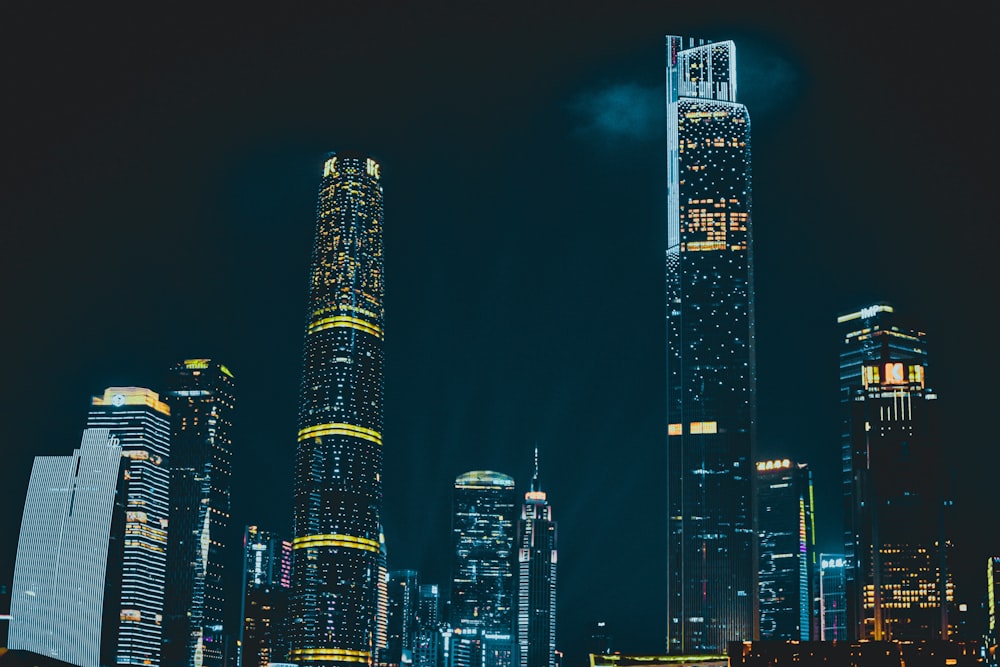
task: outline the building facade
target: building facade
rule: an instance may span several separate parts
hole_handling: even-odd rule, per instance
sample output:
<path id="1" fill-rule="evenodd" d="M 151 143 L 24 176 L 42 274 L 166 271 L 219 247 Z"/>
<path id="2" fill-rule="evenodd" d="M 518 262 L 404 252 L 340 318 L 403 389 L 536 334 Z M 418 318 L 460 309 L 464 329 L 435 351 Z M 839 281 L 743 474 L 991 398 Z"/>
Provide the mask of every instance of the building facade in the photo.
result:
<path id="1" fill-rule="evenodd" d="M 538 452 L 536 448 L 534 472 L 530 488 L 526 493 L 518 525 L 517 553 L 518 565 L 517 614 L 517 633 L 520 667 L 556 667 L 556 606 L 557 584 L 557 528 L 546 493 L 541 489 L 538 467 Z"/>
<path id="2" fill-rule="evenodd" d="M 387 583 L 388 594 L 387 633 L 387 646 L 383 664 L 397 667 L 402 664 L 412 664 L 415 634 L 419 584 L 417 570 L 394 570 L 388 572 Z"/>
<path id="3" fill-rule="evenodd" d="M 848 627 L 854 639 L 895 640 L 949 639 L 954 592 L 948 563 L 950 544 L 947 533 L 948 519 L 952 504 L 950 482 L 941 448 L 937 396 L 927 383 L 927 344 L 924 332 L 901 324 L 892 305 L 878 303 L 838 317 L 842 333 L 840 380 L 842 416 L 842 451 L 845 506 L 845 560 L 847 569 Z"/>
<path id="4" fill-rule="evenodd" d="M 842 554 L 821 554 L 819 558 L 819 593 L 820 607 L 819 611 L 820 629 L 819 640 L 824 641 L 848 641 L 847 623 L 846 576 L 845 562 Z"/>
<path id="5" fill-rule="evenodd" d="M 227 637 L 224 631 L 224 555 L 228 545 L 233 444 L 232 431 L 235 391 L 233 374 L 226 366 L 209 359 L 187 359 L 175 365 L 169 372 L 163 399 L 171 408 L 170 534 L 167 552 L 167 594 L 164 601 L 163 662 L 165 667 L 222 667 Z"/>
<path id="6" fill-rule="evenodd" d="M 117 601 L 110 601 L 111 616 L 117 624 L 113 645 L 115 654 L 108 658 L 109 664 L 160 667 L 169 508 L 170 409 L 157 393 L 143 387 L 110 387 L 100 396 L 93 397 L 87 420 L 87 428 L 105 428 L 119 441 L 125 461 L 123 471 L 125 516 L 122 541 L 111 548 L 120 548 L 120 555 L 113 556 L 121 565 L 121 577 L 117 582 Z"/>
<path id="7" fill-rule="evenodd" d="M 808 641 L 813 639 L 816 559 L 812 477 L 808 465 L 784 459 L 756 462 L 759 543 L 759 582 L 760 640 Z"/>
<path id="8" fill-rule="evenodd" d="M 240 656 L 240 667 L 266 667 L 270 663 L 284 663 L 287 651 L 284 622 L 291 579 L 291 542 L 272 532 L 262 530 L 256 526 L 247 526 L 244 533 L 243 552 L 243 595 L 241 616 L 242 622 L 239 636 Z"/>
<path id="9" fill-rule="evenodd" d="M 756 637 L 756 533 L 753 517 L 753 490 L 756 407 L 749 114 L 737 100 L 736 52 L 732 42 L 707 43 L 667 36 L 667 139 L 668 246 L 666 251 L 668 528 L 667 576 L 668 580 L 667 649 L 668 653 L 723 652 L 728 641 L 743 641 Z"/>
<path id="10" fill-rule="evenodd" d="M 87 429 L 72 456 L 45 456 L 35 457 L 26 497 L 17 549 L 11 599 L 11 617 L 6 648 L 29 651 L 81 667 L 98 667 L 102 657 L 102 643 L 105 651 L 112 645 L 117 624 L 105 617 L 105 604 L 117 613 L 116 599 L 106 600 L 106 593 L 118 590 L 115 585 L 106 588 L 106 583 L 121 578 L 120 563 L 115 563 L 111 535 L 124 527 L 121 500 L 123 458 L 120 443 L 107 429 Z M 114 542 L 120 551 L 121 534 Z"/>
<path id="11" fill-rule="evenodd" d="M 418 590 L 416 613 L 416 632 L 414 640 L 413 667 L 437 667 L 441 654 L 441 602 L 438 584 L 421 584 Z"/>
<path id="12" fill-rule="evenodd" d="M 382 489 L 383 362 L 384 279 L 382 226 L 383 213 L 380 165 L 370 157 L 333 153 L 325 160 L 318 198 L 316 230 L 312 252 L 295 459 L 293 564 L 289 614 L 289 660 L 300 664 L 349 665 L 375 662 Z"/>

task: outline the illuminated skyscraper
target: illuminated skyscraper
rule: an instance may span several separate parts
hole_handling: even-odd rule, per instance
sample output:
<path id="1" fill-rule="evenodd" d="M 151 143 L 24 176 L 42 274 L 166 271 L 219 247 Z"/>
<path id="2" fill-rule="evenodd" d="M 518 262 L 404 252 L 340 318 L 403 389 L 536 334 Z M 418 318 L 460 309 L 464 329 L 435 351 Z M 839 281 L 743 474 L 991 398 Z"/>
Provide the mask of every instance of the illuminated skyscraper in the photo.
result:
<path id="1" fill-rule="evenodd" d="M 289 606 L 289 660 L 302 664 L 353 665 L 375 661 L 382 488 L 383 360 L 383 290 L 382 189 L 379 164 L 369 157 L 332 153 L 325 162 L 318 197 L 316 230 L 311 262 L 295 462 L 292 589 Z"/>
<path id="2" fill-rule="evenodd" d="M 756 632 L 756 545 L 752 494 L 755 441 L 755 382 L 749 114 L 737 100 L 735 47 L 732 42 L 686 44 L 681 37 L 667 36 L 667 172 L 668 218 L 666 264 L 668 468 L 667 647 L 668 653 L 725 652 L 727 642 L 754 639 Z"/>
<path id="3" fill-rule="evenodd" d="M 159 667 L 161 663 L 162 619 L 165 590 L 166 551 L 168 542 L 170 425 L 170 410 L 155 391 L 139 387 L 109 387 L 101 396 L 93 397 L 87 421 L 87 428 L 106 428 L 119 442 L 125 462 L 124 473 L 124 498 L 125 506 L 124 539 L 112 547 L 120 547 L 120 556 L 111 556 L 121 563 L 121 578 L 115 584 L 120 586 L 116 601 L 109 602 L 117 628 L 114 641 L 115 652 L 108 660 L 119 665 L 133 665 Z"/>
<path id="4" fill-rule="evenodd" d="M 534 470 L 530 490 L 526 493 L 518 528 L 517 552 L 518 556 L 517 630 L 520 667 L 556 667 L 556 615 L 557 529 L 546 494 L 541 490 L 538 467 L 538 452 L 536 448 Z"/>
<path id="5" fill-rule="evenodd" d="M 7 648 L 29 651 L 82 667 L 97 667 L 101 664 L 102 636 L 105 651 L 112 649 L 117 627 L 117 581 L 121 576 L 119 556 L 122 537 L 124 513 L 121 504 L 123 448 L 107 429 L 87 429 L 72 456 L 35 456 L 26 498 L 17 549 L 11 600 L 11 616 Z"/>
<path id="6" fill-rule="evenodd" d="M 416 622 L 417 629 L 414 644 L 413 667 L 437 667 L 440 653 L 441 634 L 440 601 L 439 588 L 437 584 L 424 584 L 419 586 L 417 603 Z"/>
<path id="7" fill-rule="evenodd" d="M 759 555 L 760 639 L 765 640 L 791 640 L 808 641 L 813 639 L 813 617 L 815 550 L 812 477 L 807 465 L 784 459 L 757 462 Z"/>
<path id="8" fill-rule="evenodd" d="M 819 558 L 819 591 L 820 607 L 819 611 L 820 629 L 819 640 L 824 641 L 847 641 L 846 581 L 843 555 L 821 554 Z"/>
<path id="9" fill-rule="evenodd" d="M 840 362 L 843 476 L 846 512 L 845 557 L 847 572 L 848 631 L 853 639 L 900 640 L 945 639 L 950 635 L 950 615 L 954 594 L 948 563 L 947 515 L 951 506 L 949 483 L 938 430 L 937 394 L 927 386 L 927 354 L 925 333 L 899 324 L 893 306 L 880 303 L 837 317 L 843 332 Z"/>
<path id="10" fill-rule="evenodd" d="M 997 654 L 998 643 L 1000 643 L 1000 556 L 992 556 L 987 559 L 986 576 L 987 589 L 986 602 L 986 621 L 985 644 L 990 665 L 996 665 L 1000 662 L 1000 658 Z"/>
<path id="11" fill-rule="evenodd" d="M 418 573 L 414 570 L 396 570 L 388 572 L 388 605 L 387 646 L 384 664 L 397 666 L 401 664 L 411 664 L 413 660 L 414 639 L 416 631 L 416 607 L 418 600 Z"/>
<path id="12" fill-rule="evenodd" d="M 163 399 L 171 408 L 170 534 L 167 552 L 167 595 L 164 602 L 163 663 L 165 667 L 222 667 L 226 638 L 223 632 L 224 556 L 228 541 L 232 460 L 232 414 L 235 404 L 233 375 L 227 367 L 209 359 L 187 359 L 175 365 L 170 371 Z"/>
<path id="13" fill-rule="evenodd" d="M 260 530 L 257 526 L 246 526 L 244 540 L 242 623 L 240 637 L 241 667 L 265 667 L 272 662 L 284 662 L 287 648 L 284 630 L 284 622 L 291 571 L 291 544 L 274 533 Z"/>

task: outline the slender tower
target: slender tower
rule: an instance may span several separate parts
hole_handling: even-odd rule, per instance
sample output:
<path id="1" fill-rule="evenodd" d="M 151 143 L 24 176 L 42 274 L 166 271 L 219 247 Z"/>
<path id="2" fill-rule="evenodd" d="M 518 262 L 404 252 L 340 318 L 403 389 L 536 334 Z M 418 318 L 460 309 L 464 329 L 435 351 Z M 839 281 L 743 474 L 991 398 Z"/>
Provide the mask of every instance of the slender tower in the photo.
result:
<path id="1" fill-rule="evenodd" d="M 379 163 L 368 157 L 349 154 L 330 154 L 324 164 L 318 199 L 316 231 L 312 253 L 295 460 L 292 590 L 289 605 L 289 660 L 305 665 L 341 665 L 372 664 L 375 659 L 376 610 L 380 546 L 383 398 L 383 291 L 382 190 Z"/>
<path id="2" fill-rule="evenodd" d="M 188 359 L 175 364 L 170 371 L 163 399 L 171 409 L 170 534 L 167 552 L 166 597 L 164 601 L 163 667 L 223 667 L 226 637 L 224 633 L 224 553 L 229 543 L 230 483 L 232 472 L 232 415 L 235 403 L 233 375 L 226 366 L 209 359 Z"/>
<path id="3" fill-rule="evenodd" d="M 667 51 L 668 245 L 666 254 L 668 514 L 668 585 L 667 650 L 671 653 L 723 653 L 728 642 L 756 638 L 757 567 L 753 495 L 755 423 L 754 303 L 752 280 L 750 149 L 749 114 L 736 100 L 736 63 L 734 43 L 684 42 L 681 37 L 667 36 Z"/>
<path id="4" fill-rule="evenodd" d="M 519 648 L 520 667 L 556 667 L 555 635 L 556 621 L 557 526 L 552 517 L 552 509 L 548 502 L 546 493 L 541 490 L 538 467 L 538 451 L 536 447 L 535 454 L 534 471 L 530 489 L 526 494 L 520 517 L 518 533 L 518 565 L 517 632 Z"/>

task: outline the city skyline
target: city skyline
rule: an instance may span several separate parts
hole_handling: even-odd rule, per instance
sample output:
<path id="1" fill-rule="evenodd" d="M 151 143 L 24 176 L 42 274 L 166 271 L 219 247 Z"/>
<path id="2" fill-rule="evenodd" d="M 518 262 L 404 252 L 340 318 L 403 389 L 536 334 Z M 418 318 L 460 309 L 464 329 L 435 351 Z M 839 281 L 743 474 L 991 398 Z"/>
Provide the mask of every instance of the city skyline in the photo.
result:
<path id="1" fill-rule="evenodd" d="M 268 28 L 247 18 L 216 46 L 215 24 L 188 28 L 169 21 L 158 33 L 137 25 L 102 46 L 69 35 L 70 15 L 43 30 L 36 16 L 5 24 L 45 38 L 36 47 L 11 36 L 26 65 L 13 77 L 12 150 L 4 159 L 3 219 L 19 222 L 15 256 L 3 268 L 14 315 L 4 338 L 13 350 L 2 437 L 13 502 L 22 503 L 32 456 L 67 453 L 79 440 L 87 397 L 109 385 L 156 386 L 169 363 L 197 354 L 226 360 L 241 381 L 240 424 L 234 424 L 234 527 L 252 523 L 290 534 L 286 491 L 269 485 L 290 475 L 290 465 L 272 454 L 294 429 L 294 380 L 280 368 L 301 362 L 301 311 L 316 179 L 324 152 L 357 146 L 380 160 L 396 191 L 386 199 L 387 293 L 394 332 L 387 337 L 386 534 L 390 569 L 416 568 L 423 582 L 447 584 L 448 571 L 434 563 L 446 534 L 451 477 L 470 468 L 505 471 L 526 489 L 535 441 L 545 454 L 548 490 L 560 520 L 560 641 L 584 634 L 587 621 L 608 620 L 623 648 L 659 650 L 664 619 L 632 619 L 616 596 L 631 590 L 651 609 L 665 598 L 664 578 L 652 567 L 665 548 L 664 499 L 654 485 L 664 472 L 662 253 L 665 248 L 661 127 L 643 125 L 644 100 L 658 101 L 664 33 L 734 39 L 742 62 L 779 86 L 746 101 L 754 123 L 754 208 L 757 255 L 761 457 L 792 456 L 815 472 L 820 550 L 838 554 L 839 490 L 836 397 L 837 314 L 885 299 L 915 318 L 933 342 L 930 367 L 953 425 L 954 453 L 971 478 L 955 506 L 969 518 L 995 454 L 980 446 L 989 436 L 956 416 L 985 404 L 978 365 L 964 357 L 968 318 L 980 308 L 974 273 L 985 250 L 918 241 L 943 220 L 984 219 L 987 172 L 975 162 L 993 146 L 957 143 L 939 122 L 949 107 L 925 92 L 928 73 L 947 71 L 912 41 L 886 42 L 904 28 L 877 11 L 863 28 L 836 14 L 829 29 L 746 10 L 720 17 L 625 7 L 616 18 L 585 12 L 565 25 L 553 9 L 534 15 L 540 34 L 561 32 L 555 46 L 503 14 L 494 33 L 462 38 L 460 11 L 340 16 L 356 23 L 360 74 L 338 69 L 340 77 L 386 77 L 338 107 L 308 86 L 334 46 L 295 48 L 335 17 L 277 17 Z M 587 549 L 587 527 L 622 519 L 604 505 L 637 508 L 628 527 L 643 538 L 644 576 L 616 571 L 611 557 Z M 159 278 L 198 256 L 200 277 L 227 302 L 198 326 L 174 283 Z M 595 356 L 606 336 L 591 320 L 606 303 L 635 318 L 626 346 Z M 998 544 L 966 527 L 961 531 L 976 579 L 955 583 L 982 585 L 982 557 Z M 44 325 L 43 307 L 55 302 L 80 326 L 64 331 Z M 180 34 L 191 53 L 164 56 L 139 48 L 140 35 L 156 47 Z M 35 264 L 51 253 L 70 284 L 55 285 Z M 885 270 L 860 282 L 849 271 L 863 260 Z M 523 51 L 507 61 L 505 30 L 518 37 Z M 439 40 L 408 37 L 411 20 Z M 248 69 L 275 101 L 250 89 Z M 623 96 L 635 102 L 630 116 L 613 104 Z M 4 535 L 15 534 L 18 519 L 4 518 Z M 48 88 L 81 100 L 69 107 Z M 91 66 L 99 76 L 74 83 Z M 42 195 L 58 181 L 60 197 Z M 930 28 L 909 16 L 903 26 Z M 869 57 L 882 69 L 865 71 Z"/>

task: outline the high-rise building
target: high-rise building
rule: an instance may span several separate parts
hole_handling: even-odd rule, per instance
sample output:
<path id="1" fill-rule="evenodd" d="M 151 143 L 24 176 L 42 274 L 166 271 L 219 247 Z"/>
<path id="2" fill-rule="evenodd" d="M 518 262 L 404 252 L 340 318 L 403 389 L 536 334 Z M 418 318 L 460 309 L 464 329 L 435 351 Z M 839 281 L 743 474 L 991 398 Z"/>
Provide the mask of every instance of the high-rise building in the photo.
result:
<path id="1" fill-rule="evenodd" d="M 423 584 L 419 585 L 416 610 L 416 633 L 414 641 L 413 663 L 415 667 L 435 667 L 439 664 L 441 636 L 440 630 L 441 624 L 440 597 L 438 584 Z"/>
<path id="2" fill-rule="evenodd" d="M 295 663 L 325 665 L 371 663 L 375 660 L 382 489 L 383 360 L 383 193 L 379 164 L 372 158 L 350 154 L 330 154 L 325 162 L 318 197 L 316 231 L 312 250 L 294 475 L 294 525 L 292 587 L 289 605 L 289 659 Z"/>
<path id="3" fill-rule="evenodd" d="M 986 630 L 984 643 L 990 664 L 995 666 L 1000 662 L 1000 658 L 997 654 L 997 648 L 1000 641 L 1000 556 L 992 556 L 987 558 L 986 577 L 987 588 L 985 605 L 986 609 Z"/>
<path id="4" fill-rule="evenodd" d="M 163 631 L 163 666 L 168 667 L 223 667 L 226 639 L 224 632 L 224 555 L 229 542 L 230 494 L 232 463 L 232 414 L 235 404 L 233 375 L 226 366 L 210 359 L 187 359 L 173 366 L 169 373 L 163 399 L 171 408 L 170 529 L 167 556 L 167 579 Z"/>
<path id="5" fill-rule="evenodd" d="M 746 107 L 737 102 L 736 56 L 733 41 L 708 43 L 667 36 L 667 185 L 668 207 L 666 265 L 667 332 L 668 582 L 667 651 L 672 654 L 700 652 L 723 653 L 728 642 L 755 639 L 757 575 L 753 493 L 755 437 L 755 348 L 751 221 L 750 124 Z"/>
<path id="6" fill-rule="evenodd" d="M 820 627 L 819 640 L 824 641 L 848 641 L 847 626 L 846 595 L 846 581 L 845 562 L 842 554 L 833 555 L 829 554 L 821 554 L 819 558 L 819 596 L 820 604 L 819 613 Z"/>
<path id="7" fill-rule="evenodd" d="M 557 528 L 546 493 L 541 489 L 538 466 L 538 451 L 536 447 L 533 475 L 530 488 L 526 493 L 518 527 L 517 552 L 518 563 L 517 630 L 520 667 L 556 667 L 556 594 L 557 572 Z"/>
<path id="8" fill-rule="evenodd" d="M 387 548 L 383 528 L 379 527 L 379 534 L 380 547 L 377 562 L 377 584 L 375 590 L 375 625 L 374 654 L 378 663 L 384 661 L 388 646 L 389 606 L 389 580 Z"/>
<path id="9" fill-rule="evenodd" d="M 120 544 L 121 575 L 117 600 L 109 602 L 117 628 L 113 644 L 116 653 L 108 658 L 111 664 L 159 667 L 161 663 L 162 619 L 165 590 L 166 551 L 168 542 L 170 429 L 170 410 L 157 393 L 143 387 L 111 387 L 92 399 L 87 421 L 87 428 L 105 428 L 119 441 L 125 461 L 124 478 L 124 500 L 125 508 L 124 537 Z"/>
<path id="10" fill-rule="evenodd" d="M 397 667 L 402 664 L 412 664 L 413 658 L 414 641 L 416 630 L 416 617 L 418 598 L 418 573 L 414 570 L 396 570 L 388 572 L 388 605 L 387 646 L 383 664 Z"/>
<path id="11" fill-rule="evenodd" d="M 244 533 L 243 552 L 243 595 L 240 640 L 241 667 L 267 667 L 269 663 L 284 662 L 287 649 L 284 624 L 288 592 L 291 581 L 291 543 L 275 533 L 261 530 L 256 526 L 247 526 Z"/>
<path id="12" fill-rule="evenodd" d="M 807 465 L 786 459 L 757 461 L 757 504 L 759 539 L 759 580 L 760 636 L 762 640 L 808 641 L 813 639 L 813 607 L 816 563 L 812 476 Z"/>
<path id="13" fill-rule="evenodd" d="M 952 499 L 938 431 L 937 395 L 927 384 L 927 346 L 925 333 L 900 323 L 892 305 L 878 303 L 838 317 L 843 340 L 840 356 L 840 382 L 842 417 L 842 454 L 845 509 L 845 560 L 847 567 L 848 630 L 854 639 L 897 640 L 947 639 L 951 632 L 949 617 L 955 596 L 947 559 L 950 546 L 946 530 Z"/>
<path id="14" fill-rule="evenodd" d="M 491 471 L 470 471 L 456 477 L 454 492 L 453 533 L 455 559 L 452 574 L 451 605 L 449 623 L 455 630 L 450 646 L 452 667 L 511 667 L 514 658 L 515 642 L 513 618 L 514 594 L 514 519 L 516 508 L 514 479 L 507 475 Z M 466 655 L 473 663 L 464 663 Z"/>
<path id="15" fill-rule="evenodd" d="M 117 623 L 105 617 L 106 609 L 118 614 L 115 582 L 121 577 L 120 564 L 116 560 L 121 544 L 121 533 L 112 543 L 111 534 L 122 532 L 124 515 L 121 501 L 123 457 L 119 440 L 106 429 L 84 430 L 80 447 L 70 456 L 35 456 L 23 512 L 12 587 L 11 612 L 7 648 L 29 651 L 81 667 L 98 667 L 102 662 L 102 638 L 105 652 L 113 646 Z"/>

